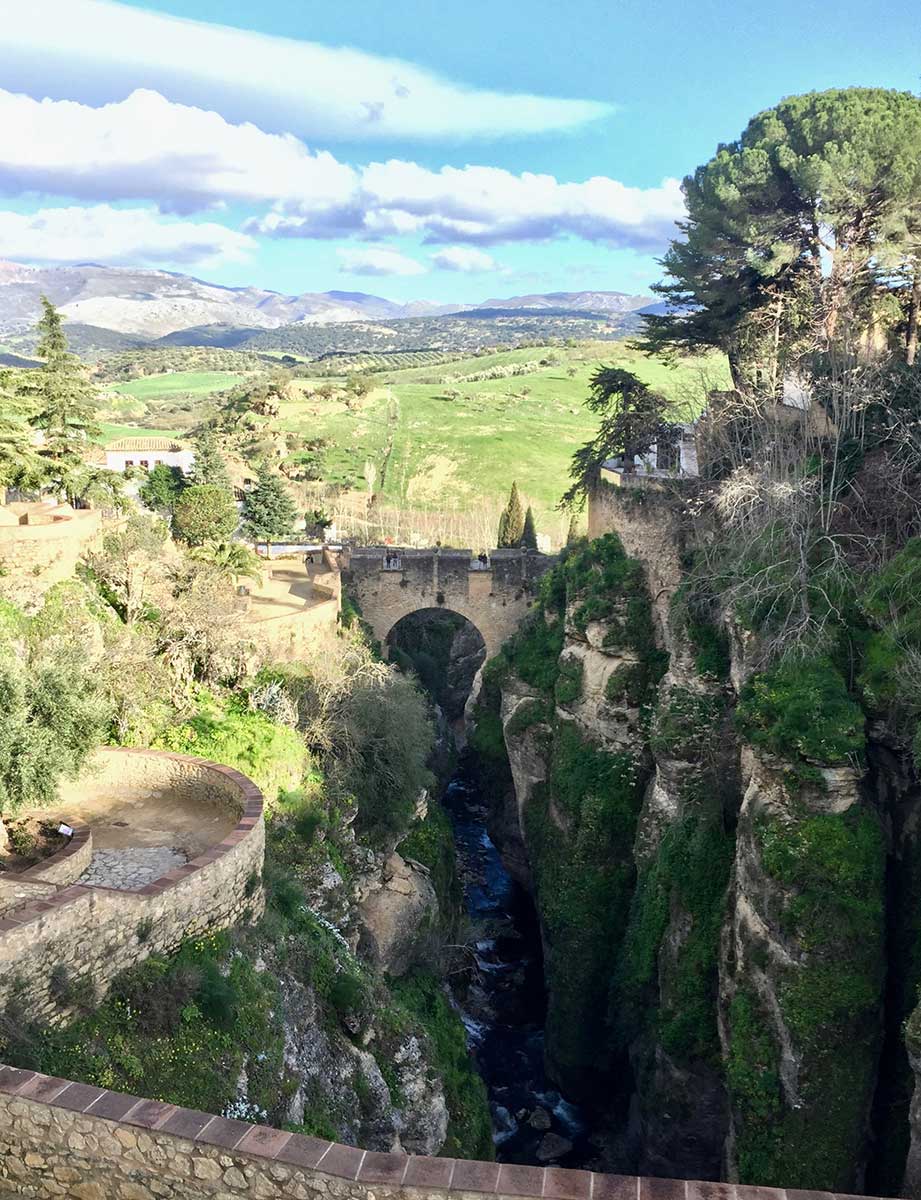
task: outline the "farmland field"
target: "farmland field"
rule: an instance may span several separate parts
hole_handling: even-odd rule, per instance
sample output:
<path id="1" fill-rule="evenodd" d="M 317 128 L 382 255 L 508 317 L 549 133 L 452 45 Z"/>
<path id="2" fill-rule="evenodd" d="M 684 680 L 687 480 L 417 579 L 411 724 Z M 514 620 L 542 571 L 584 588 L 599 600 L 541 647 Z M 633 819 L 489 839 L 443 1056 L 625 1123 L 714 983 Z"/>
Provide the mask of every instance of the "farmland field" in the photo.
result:
<path id="1" fill-rule="evenodd" d="M 170 437 L 179 436 L 175 430 L 166 430 L 159 428 L 151 428 L 129 425 L 101 422 L 99 426 L 100 434 L 96 440 L 104 446 L 120 439 L 130 437 L 136 438 L 149 437 Z"/>
<path id="2" fill-rule="evenodd" d="M 202 396 L 232 387 L 241 381 L 243 375 L 224 371 L 188 371 L 186 372 L 171 372 L 139 378 L 129 382 L 112 385 L 112 390 L 141 401 L 147 401 L 175 395 L 179 393 Z"/>
<path id="3" fill-rule="evenodd" d="M 696 415 L 703 403 L 703 376 L 710 387 L 726 384 L 726 363 L 717 356 L 668 367 L 617 342 L 573 347 L 530 347 L 426 366 L 373 374 L 371 393 L 349 408 L 343 395 L 322 399 L 312 389 L 325 380 L 294 380 L 291 400 L 283 404 L 275 427 L 307 438 L 326 437 L 325 482 L 365 490 L 370 466 L 373 489 L 383 502 L 404 509 L 463 511 L 480 507 L 498 508 L 514 479 L 534 509 L 539 525 L 557 542 L 564 518 L 554 509 L 567 484 L 569 463 L 574 450 L 592 435 L 597 420 L 583 407 L 590 376 L 602 362 L 631 370 L 675 401 L 676 417 Z M 527 373 L 467 381 L 463 376 L 517 368 Z"/>
<path id="4" fill-rule="evenodd" d="M 597 421 L 584 405 L 591 375 L 601 364 L 625 367 L 674 401 L 676 419 L 688 419 L 702 407 L 707 387 L 726 386 L 726 361 L 715 355 L 670 366 L 632 349 L 624 340 L 531 346 L 476 354 L 441 351 L 401 351 L 388 355 L 370 352 L 298 364 L 277 415 L 259 419 L 230 440 L 226 448 L 246 458 L 267 446 L 296 463 L 302 446 L 323 441 L 320 479 L 304 486 L 303 506 L 326 508 L 347 532 L 378 537 L 476 540 L 485 546 L 513 479 L 534 509 L 540 531 L 557 544 L 565 534 L 567 518 L 555 508 L 568 482 L 569 463 L 574 450 L 592 435 Z M 184 435 L 216 411 L 214 394 L 254 376 L 249 355 L 239 371 L 171 371 L 109 386 L 118 402 L 110 408 L 103 441 L 125 436 Z M 400 517 L 396 528 L 368 524 L 385 510 Z M 348 380 L 362 375 L 369 391 L 359 399 L 349 391 Z M 368 496 L 376 496 L 375 514 L 368 514 Z"/>

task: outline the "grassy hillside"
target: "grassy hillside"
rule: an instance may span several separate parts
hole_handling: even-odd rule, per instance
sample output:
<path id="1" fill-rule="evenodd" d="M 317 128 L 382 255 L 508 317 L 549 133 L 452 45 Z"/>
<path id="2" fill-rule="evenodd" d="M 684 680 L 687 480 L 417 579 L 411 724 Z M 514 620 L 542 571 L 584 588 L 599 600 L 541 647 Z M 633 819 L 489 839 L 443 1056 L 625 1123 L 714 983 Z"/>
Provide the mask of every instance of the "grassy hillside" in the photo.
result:
<path id="1" fill-rule="evenodd" d="M 299 363 L 277 416 L 245 423 L 228 439 L 228 447 L 248 458 L 265 453 L 287 455 L 296 476 L 300 447 L 324 439 L 321 481 L 296 486 L 299 505 L 323 508 L 349 533 L 399 541 L 440 540 L 479 548 L 492 543 L 499 510 L 514 479 L 535 510 L 539 528 L 557 544 L 565 535 L 568 519 L 555 510 L 565 488 L 572 452 L 593 433 L 596 421 L 583 405 L 592 373 L 602 364 L 624 366 L 674 400 L 676 419 L 697 415 L 708 387 L 727 385 L 725 362 L 718 355 L 670 366 L 632 350 L 625 341 L 605 341 L 531 346 L 462 356 L 466 351 L 403 353 L 324 360 L 322 364 Z M 171 371 L 108 386 L 117 400 L 108 413 L 107 437 L 186 431 L 214 414 L 224 392 L 251 374 L 252 355 L 240 355 L 240 370 Z M 362 373 L 371 390 L 359 400 L 347 390 L 347 379 Z M 367 507 L 370 493 L 377 497 L 373 511 Z"/>
<path id="2" fill-rule="evenodd" d="M 344 395 L 323 398 L 314 390 L 328 380 L 294 380 L 291 401 L 283 404 L 275 426 L 288 433 L 327 439 L 325 482 L 367 491 L 366 464 L 373 464 L 373 488 L 383 503 L 404 509 L 483 513 L 489 527 L 514 478 L 534 508 L 540 527 L 556 541 L 565 533 L 565 520 L 554 508 L 566 486 L 571 453 L 592 434 L 596 420 L 583 408 L 590 376 L 600 363 L 622 365 L 674 399 L 677 415 L 696 415 L 703 401 L 702 375 L 706 374 L 710 386 L 724 385 L 727 377 L 724 361 L 716 357 L 669 367 L 629 349 L 623 342 L 565 348 L 532 347 L 453 361 L 436 368 L 415 368 L 372 376 L 373 390 L 360 402 L 347 405 Z M 463 376 L 524 366 L 527 374 L 465 381 Z"/>
<path id="3" fill-rule="evenodd" d="M 243 378 L 241 374 L 224 371 L 185 371 L 181 372 L 171 372 L 139 378 L 129 382 L 112 385 L 112 390 L 124 395 L 145 402 L 182 393 L 188 395 L 205 396 L 217 391 L 232 387 Z"/>

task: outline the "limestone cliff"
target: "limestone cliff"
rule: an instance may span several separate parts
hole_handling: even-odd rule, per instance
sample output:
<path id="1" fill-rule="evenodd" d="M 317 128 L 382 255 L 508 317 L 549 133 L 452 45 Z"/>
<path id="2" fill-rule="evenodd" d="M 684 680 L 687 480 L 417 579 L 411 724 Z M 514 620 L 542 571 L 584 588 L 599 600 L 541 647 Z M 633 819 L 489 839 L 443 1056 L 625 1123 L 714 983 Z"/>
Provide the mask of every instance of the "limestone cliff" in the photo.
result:
<path id="1" fill-rule="evenodd" d="M 878 819 L 861 797 L 858 773 L 850 767 L 818 768 L 805 779 L 796 777 L 789 763 L 751 750 L 744 755 L 747 785 L 740 815 L 730 904 L 721 963 L 721 1033 L 732 1107 L 726 1166 L 730 1177 L 775 1182 L 793 1175 L 798 1185 L 856 1191 L 861 1187 L 869 1150 L 869 1121 L 881 1039 L 884 951 L 883 899 L 884 845 Z"/>
<path id="2" fill-rule="evenodd" d="M 546 582 L 536 616 L 484 670 L 472 742 L 502 786 L 493 792 L 495 839 L 534 897 L 544 938 L 548 1000 L 547 1069 L 564 1091 L 587 1101 L 628 1134 L 612 1144 L 611 1165 L 645 1173 L 826 1190 L 858 1190 L 889 1153 L 888 1188 L 901 1178 L 907 1138 L 886 1129 L 884 1106 L 897 1106 L 907 1136 L 907 1058 L 900 1025 L 912 1005 L 883 1012 L 894 986 L 915 993 L 918 971 L 886 966 L 886 909 L 898 894 L 909 907 L 917 898 L 914 803 L 904 788 L 895 799 L 879 781 L 891 778 L 891 765 L 874 765 L 862 710 L 837 663 L 819 656 L 765 670 L 754 632 L 722 610 L 718 598 L 686 595 L 695 549 L 672 496 L 662 516 L 628 498 L 607 508 L 625 542 L 610 533 L 568 553 Z M 903 1083 L 886 1091 L 893 1072 L 882 1050 L 885 1023 L 895 1059 L 901 1054 Z M 894 961 L 916 954 L 917 920 L 909 921 Z M 921 1057 L 908 1042 L 916 1072 Z"/>

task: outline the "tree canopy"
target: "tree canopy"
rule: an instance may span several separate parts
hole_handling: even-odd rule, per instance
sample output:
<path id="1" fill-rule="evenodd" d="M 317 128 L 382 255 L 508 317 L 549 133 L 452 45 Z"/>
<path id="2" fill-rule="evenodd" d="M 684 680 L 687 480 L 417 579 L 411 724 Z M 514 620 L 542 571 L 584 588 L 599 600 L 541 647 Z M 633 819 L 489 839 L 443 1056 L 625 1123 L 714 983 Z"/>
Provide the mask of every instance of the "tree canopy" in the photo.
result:
<path id="1" fill-rule="evenodd" d="M 597 433 L 573 455 L 570 471 L 572 482 L 562 499 L 563 507 L 581 508 L 605 461 L 616 456 L 622 456 L 625 470 L 633 470 L 635 457 L 644 455 L 670 427 L 667 418 L 669 403 L 665 397 L 651 389 L 631 372 L 616 367 L 601 367 L 592 376 L 586 406 L 602 418 Z"/>
<path id="2" fill-rule="evenodd" d="M 38 324 L 39 339 L 37 353 L 45 360 L 40 368 L 29 373 L 25 385 L 31 393 L 35 409 L 29 423 L 43 435 L 37 451 L 45 465 L 46 483 L 56 490 L 68 492 L 69 477 L 83 466 L 83 455 L 87 442 L 99 432 L 96 423 L 97 403 L 96 392 L 79 360 L 68 352 L 60 314 L 46 297 L 42 297 L 43 314 Z"/>
<path id="3" fill-rule="evenodd" d="M 517 486 L 517 482 L 513 482 L 507 504 L 500 516 L 497 534 L 497 548 L 514 548 L 520 546 L 525 527 L 525 515 Z"/>
<path id="4" fill-rule="evenodd" d="M 211 430 L 204 429 L 193 439 L 194 451 L 194 460 L 189 473 L 189 480 L 192 484 L 219 487 L 230 492 L 232 486 L 225 462 L 214 434 Z"/>
<path id="5" fill-rule="evenodd" d="M 266 465 L 259 467 L 256 486 L 245 495 L 242 510 L 245 533 L 255 542 L 268 542 L 286 537 L 292 532 L 298 515 L 296 507 L 281 478 Z"/>
<path id="6" fill-rule="evenodd" d="M 903 352 L 910 362 L 917 346 L 918 304 L 921 293 L 921 98 L 908 93 L 870 88 L 850 88 L 793 96 L 752 119 L 738 141 L 719 147 L 713 157 L 683 181 L 688 215 L 663 261 L 667 278 L 654 289 L 669 305 L 667 313 L 646 315 L 645 347 L 654 352 L 716 347 L 728 353 L 736 387 L 779 389 L 787 363 L 805 350 L 827 347 L 846 328 L 851 337 L 878 322 L 882 297 L 895 301 L 896 317 L 889 322 L 889 333 L 902 339 Z"/>
<path id="7" fill-rule="evenodd" d="M 224 489 L 210 485 L 192 485 L 183 490 L 175 505 L 173 513 L 173 527 L 175 535 L 192 546 L 199 546 L 210 541 L 220 541 L 230 537 L 236 529 L 239 521 L 236 505 L 231 494 Z"/>

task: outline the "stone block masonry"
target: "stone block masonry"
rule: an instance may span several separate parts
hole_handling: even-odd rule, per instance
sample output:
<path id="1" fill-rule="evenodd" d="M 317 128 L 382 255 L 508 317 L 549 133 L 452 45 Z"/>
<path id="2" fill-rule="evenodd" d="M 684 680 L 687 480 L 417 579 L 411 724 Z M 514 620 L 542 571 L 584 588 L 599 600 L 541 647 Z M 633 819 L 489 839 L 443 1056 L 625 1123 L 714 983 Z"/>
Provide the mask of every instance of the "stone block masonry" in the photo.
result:
<path id="1" fill-rule="evenodd" d="M 41 878 L 26 881 L 27 902 L 7 909 L 0 920 L 0 1010 L 13 998 L 32 1016 L 50 1024 L 65 1022 L 72 1014 L 53 996 L 52 973 L 62 965 L 71 977 L 89 977 L 101 1001 L 116 975 L 154 953 L 169 953 L 187 938 L 259 916 L 265 903 L 260 883 L 264 854 L 263 802 L 259 789 L 237 771 L 196 758 L 159 751 L 113 749 L 100 752 L 93 785 L 186 797 L 189 803 L 220 805 L 231 809 L 238 822 L 224 839 L 185 865 L 134 891 L 72 883 L 64 887 L 53 886 L 59 856 L 31 870 Z M 43 867 L 52 873 L 52 887 L 41 873 Z M 84 851 L 70 848 L 68 862 Z M 28 883 L 43 885 L 38 893 Z"/>
<path id="2" fill-rule="evenodd" d="M 489 657 L 497 653 L 504 642 L 516 631 L 530 609 L 540 577 L 556 563 L 556 557 L 515 549 L 493 550 L 489 556 L 487 569 L 482 569 L 470 551 L 444 548 L 415 550 L 380 547 L 354 547 L 350 552 L 344 578 L 347 589 L 383 646 L 396 623 L 408 614 L 435 607 L 455 612 L 469 620 L 481 634 Z"/>
<path id="3" fill-rule="evenodd" d="M 0 1067 L 0 1195 L 61 1200 L 246 1200 L 393 1200 L 397 1197 L 463 1200 L 486 1196 L 548 1200 L 819 1200 L 840 1200 L 830 1194 L 705 1182 L 606 1175 L 586 1171 L 376 1153 L 195 1111 L 22 1070 Z"/>

